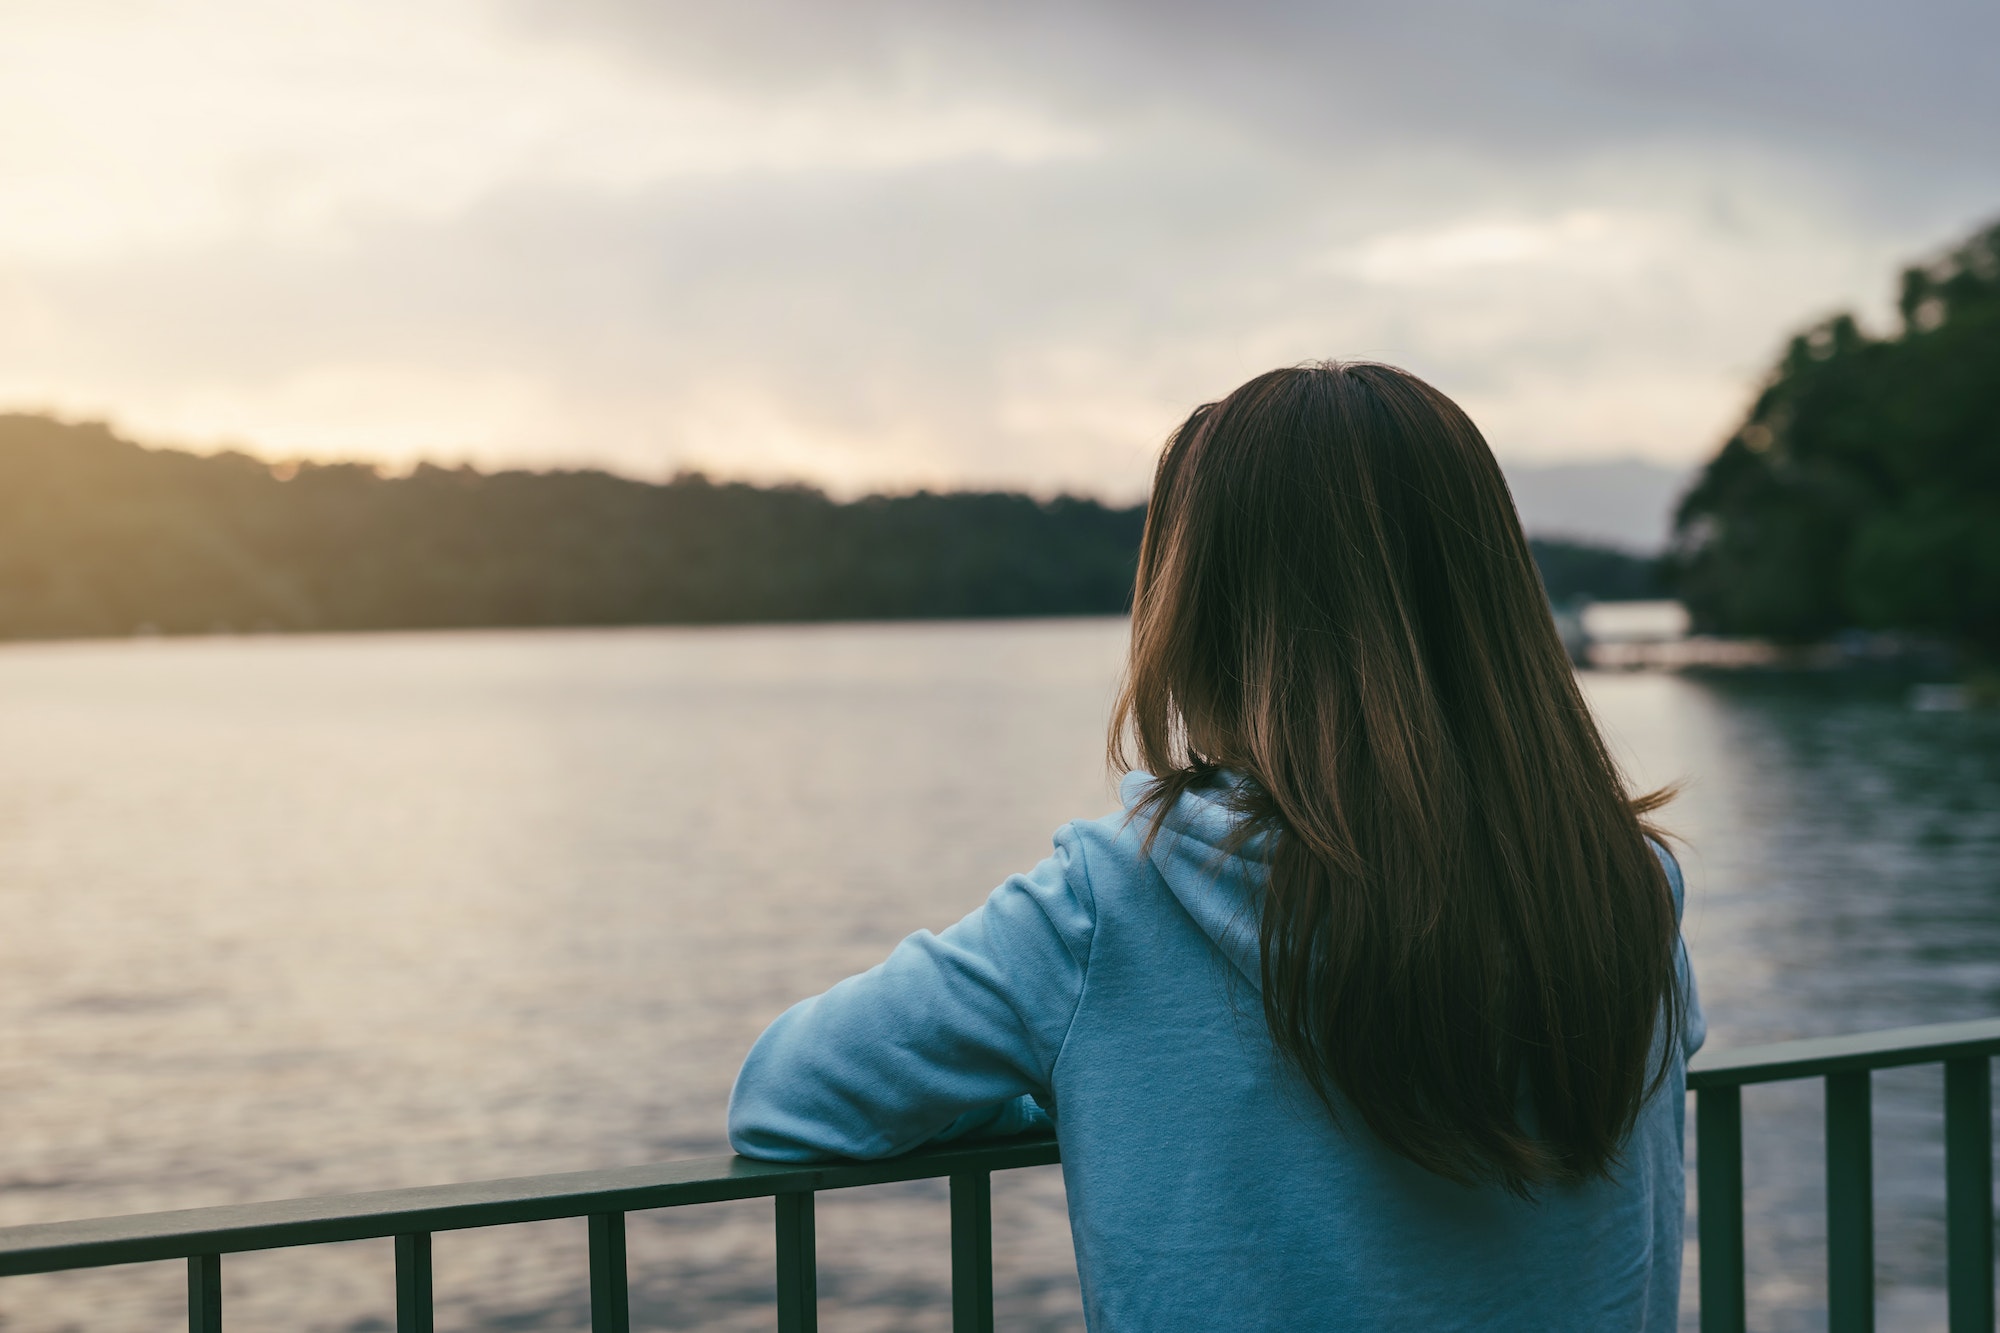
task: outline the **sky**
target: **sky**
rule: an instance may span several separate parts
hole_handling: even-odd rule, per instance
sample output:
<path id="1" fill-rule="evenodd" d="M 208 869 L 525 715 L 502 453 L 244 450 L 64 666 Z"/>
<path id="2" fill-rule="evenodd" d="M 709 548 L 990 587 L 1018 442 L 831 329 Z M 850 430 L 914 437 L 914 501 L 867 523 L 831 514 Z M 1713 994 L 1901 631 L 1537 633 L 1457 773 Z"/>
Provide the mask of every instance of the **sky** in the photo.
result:
<path id="1" fill-rule="evenodd" d="M 1919 0 L 1625 3 L 1435 0 L 1380 4 L 1091 0 L 341 0 L 0 0 L 0 407 L 106 420 L 147 441 L 288 456 L 614 469 L 812 481 L 838 492 L 985 485 L 1138 497 L 1162 437 L 1192 406 L 1271 366 L 1327 357 L 1388 359 L 1457 397 L 1511 465 L 1631 458 L 1689 467 L 1719 445 L 1791 331 L 1844 307 L 1885 328 L 1897 270 L 2000 214 L 2000 5 Z"/>

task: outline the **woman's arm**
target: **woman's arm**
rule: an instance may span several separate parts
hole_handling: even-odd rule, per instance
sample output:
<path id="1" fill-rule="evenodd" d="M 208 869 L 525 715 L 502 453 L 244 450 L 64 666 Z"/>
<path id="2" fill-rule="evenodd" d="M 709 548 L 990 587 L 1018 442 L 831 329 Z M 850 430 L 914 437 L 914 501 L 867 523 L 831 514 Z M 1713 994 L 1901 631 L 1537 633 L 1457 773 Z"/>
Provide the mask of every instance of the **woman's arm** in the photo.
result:
<path id="1" fill-rule="evenodd" d="M 938 935 L 920 931 L 901 942 L 883 963 L 787 1010 L 755 1042 L 735 1082 L 729 1109 L 730 1143 L 744 1155 L 782 1161 L 891 1156 L 938 1139 L 1027 1130 L 1037 1119 L 1025 1096 L 1048 1104 L 1051 1074 L 1081 995 L 1094 925 L 1093 905 L 1075 836 L 1067 827 L 1057 834 L 1055 854 L 1031 871 L 1002 883 L 979 909 Z"/>

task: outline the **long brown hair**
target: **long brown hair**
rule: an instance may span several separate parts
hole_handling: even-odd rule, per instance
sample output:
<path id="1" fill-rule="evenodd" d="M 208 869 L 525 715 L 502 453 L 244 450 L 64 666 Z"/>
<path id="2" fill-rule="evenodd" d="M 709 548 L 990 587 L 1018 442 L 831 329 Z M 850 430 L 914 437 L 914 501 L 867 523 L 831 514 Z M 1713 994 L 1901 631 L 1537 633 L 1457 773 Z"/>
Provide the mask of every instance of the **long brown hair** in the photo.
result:
<path id="1" fill-rule="evenodd" d="M 1273 854 L 1259 911 L 1263 1011 L 1276 1046 L 1338 1120 L 1348 1106 L 1393 1151 L 1446 1178 L 1520 1192 L 1609 1174 L 1640 1107 L 1661 1080 L 1679 1019 L 1674 905 L 1643 818 L 1663 797 L 1630 798 L 1581 698 L 1500 470 L 1473 422 L 1443 394 L 1406 372 L 1379 364 L 1331 363 L 1270 372 L 1194 412 L 1170 439 L 1155 473 L 1136 586 L 1129 667 L 1111 728 L 1114 762 L 1151 772 L 1153 833 L 1181 793 L 1235 773 L 1241 837 L 1271 830 Z"/>

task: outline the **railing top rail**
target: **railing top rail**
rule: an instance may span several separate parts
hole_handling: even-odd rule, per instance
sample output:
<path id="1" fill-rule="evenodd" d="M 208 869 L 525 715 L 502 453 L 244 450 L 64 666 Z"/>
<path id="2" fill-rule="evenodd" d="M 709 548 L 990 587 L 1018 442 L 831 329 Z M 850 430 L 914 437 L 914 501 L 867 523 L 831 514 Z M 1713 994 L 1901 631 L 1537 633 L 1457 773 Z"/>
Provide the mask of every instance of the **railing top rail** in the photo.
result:
<path id="1" fill-rule="evenodd" d="M 948 1145 L 882 1161 L 780 1164 L 722 1155 L 639 1166 L 367 1193 L 265 1202 L 0 1228 L 0 1276 L 327 1243 L 843 1188 L 1055 1163 L 1060 1159 L 1053 1137 L 1038 1135 L 968 1146 Z"/>
<path id="2" fill-rule="evenodd" d="M 1693 1090 L 1822 1076 L 1828 1074 L 1939 1062 L 1958 1057 L 2000 1054 L 2000 1019 L 1979 1020 L 1902 1028 L 1854 1035 L 1816 1038 L 1698 1054 L 1688 1072 L 1687 1086 Z"/>

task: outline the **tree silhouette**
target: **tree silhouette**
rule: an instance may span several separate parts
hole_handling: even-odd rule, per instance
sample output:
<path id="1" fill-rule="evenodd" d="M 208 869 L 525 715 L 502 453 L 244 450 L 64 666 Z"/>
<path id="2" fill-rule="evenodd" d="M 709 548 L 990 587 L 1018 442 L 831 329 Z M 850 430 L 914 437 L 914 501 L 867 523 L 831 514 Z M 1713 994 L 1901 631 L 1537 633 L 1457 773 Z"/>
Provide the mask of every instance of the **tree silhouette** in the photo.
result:
<path id="1" fill-rule="evenodd" d="M 1987 657 L 2000 653 L 2000 224 L 1995 224 L 1933 262 L 1903 273 L 1899 331 L 1880 340 L 1867 336 L 1847 314 L 1833 317 L 1794 338 L 1750 412 L 1679 506 L 1669 576 L 1702 629 L 1799 641 L 1855 626 L 1914 631 L 1952 639 Z"/>

